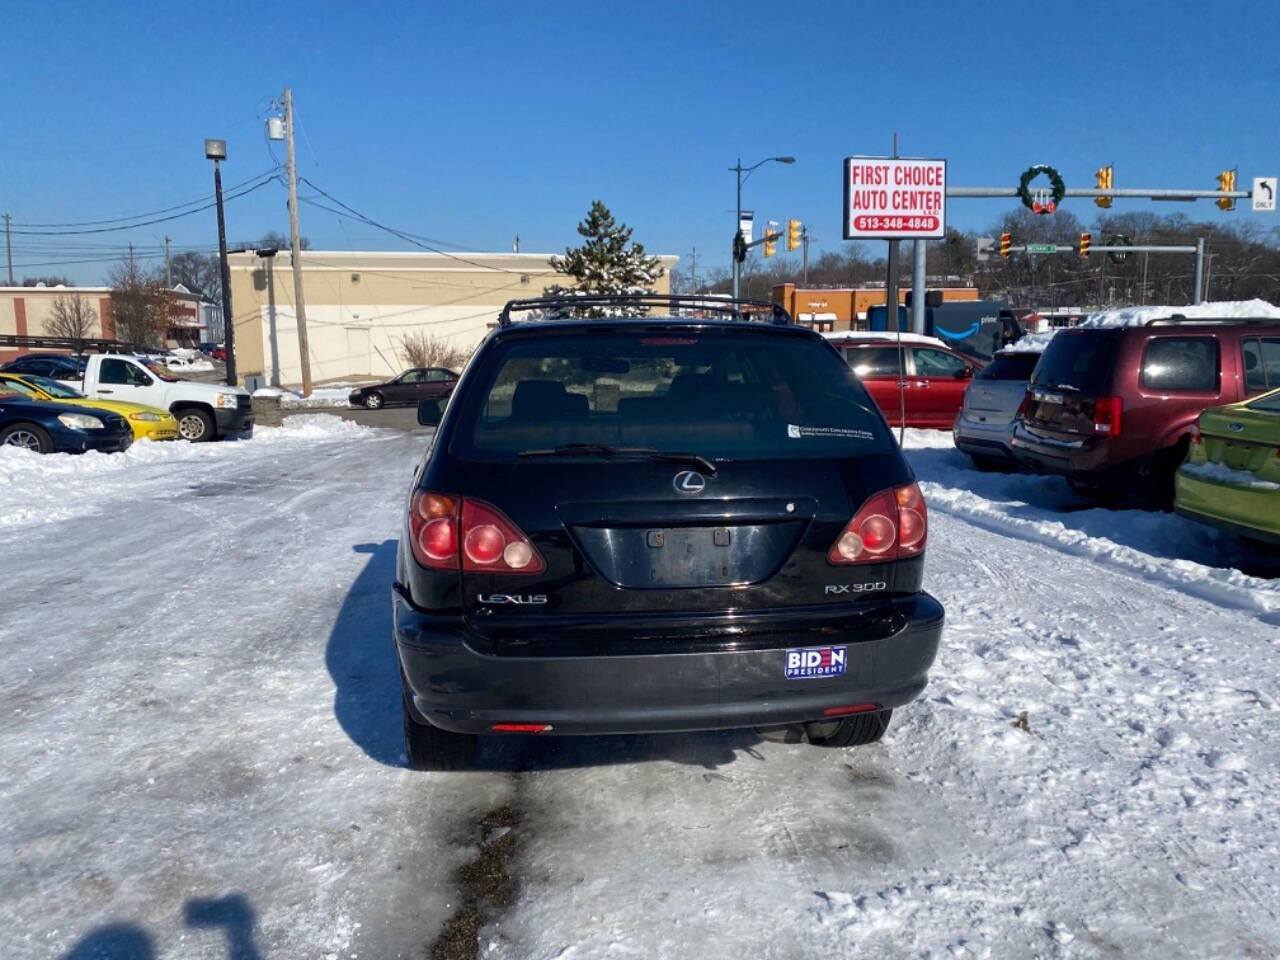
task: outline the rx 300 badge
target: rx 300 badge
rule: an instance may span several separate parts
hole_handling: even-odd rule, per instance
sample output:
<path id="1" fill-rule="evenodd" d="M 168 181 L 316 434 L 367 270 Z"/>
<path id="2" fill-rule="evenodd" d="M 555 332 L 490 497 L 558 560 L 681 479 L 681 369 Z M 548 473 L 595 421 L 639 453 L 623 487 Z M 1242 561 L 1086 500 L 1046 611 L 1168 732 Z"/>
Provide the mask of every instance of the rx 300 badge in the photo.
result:
<path id="1" fill-rule="evenodd" d="M 785 675 L 787 679 L 797 679 L 839 676 L 845 674 L 847 659 L 847 648 L 843 646 L 816 648 L 790 649 L 785 651 Z"/>

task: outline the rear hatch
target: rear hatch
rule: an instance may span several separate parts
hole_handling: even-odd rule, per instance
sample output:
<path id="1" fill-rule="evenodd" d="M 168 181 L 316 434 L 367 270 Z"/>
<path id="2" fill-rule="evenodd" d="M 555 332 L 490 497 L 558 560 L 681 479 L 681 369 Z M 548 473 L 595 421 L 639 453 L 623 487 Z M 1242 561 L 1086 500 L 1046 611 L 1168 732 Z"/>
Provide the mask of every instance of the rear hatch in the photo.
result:
<path id="1" fill-rule="evenodd" d="M 1059 439 L 1103 433 L 1097 426 L 1110 414 L 1105 408 L 1109 398 L 1121 333 L 1117 330 L 1065 330 L 1053 337 L 1035 368 L 1028 387 L 1030 401 L 1025 419 L 1030 432 L 1049 435 Z"/>
<path id="2" fill-rule="evenodd" d="M 795 627 L 795 616 L 832 616 L 835 607 L 866 606 L 868 617 L 884 617 L 889 596 L 920 589 L 919 558 L 834 566 L 827 556 L 859 507 L 875 493 L 911 484 L 911 473 L 868 395 L 834 350 L 813 336 L 744 324 L 698 327 L 603 322 L 597 331 L 515 336 L 496 342 L 464 390 L 447 457 L 424 477 L 423 486 L 492 505 L 511 523 L 504 538 L 523 537 L 538 553 L 528 573 L 464 563 L 460 574 L 463 609 L 476 631 L 502 645 L 519 647 L 585 632 L 599 639 L 624 620 L 630 638 L 730 641 L 750 613 L 756 643 L 760 618 L 775 618 L 780 631 Z"/>
<path id="3" fill-rule="evenodd" d="M 1022 352 L 998 355 L 981 370 L 964 393 L 964 413 L 972 419 L 982 423 L 1006 423 L 1012 421 L 1024 398 L 1030 376 L 1039 358 L 1037 353 Z"/>
<path id="4" fill-rule="evenodd" d="M 1280 479 L 1280 452 L 1280 393 L 1273 393 L 1252 402 L 1208 409 L 1199 417 L 1199 429 L 1206 460 L 1233 470 L 1261 474 L 1266 472 L 1266 479 Z"/>

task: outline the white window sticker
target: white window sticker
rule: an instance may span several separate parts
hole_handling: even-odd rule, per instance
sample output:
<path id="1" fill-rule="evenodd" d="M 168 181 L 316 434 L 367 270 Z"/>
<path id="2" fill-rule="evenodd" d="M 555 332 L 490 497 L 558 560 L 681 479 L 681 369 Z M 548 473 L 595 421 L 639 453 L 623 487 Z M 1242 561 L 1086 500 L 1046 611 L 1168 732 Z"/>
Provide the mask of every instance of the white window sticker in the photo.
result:
<path id="1" fill-rule="evenodd" d="M 816 427 L 787 424 L 787 437 L 793 439 L 800 439 L 812 437 L 829 437 L 848 438 L 864 440 L 875 440 L 874 434 L 864 429 L 835 427 Z"/>

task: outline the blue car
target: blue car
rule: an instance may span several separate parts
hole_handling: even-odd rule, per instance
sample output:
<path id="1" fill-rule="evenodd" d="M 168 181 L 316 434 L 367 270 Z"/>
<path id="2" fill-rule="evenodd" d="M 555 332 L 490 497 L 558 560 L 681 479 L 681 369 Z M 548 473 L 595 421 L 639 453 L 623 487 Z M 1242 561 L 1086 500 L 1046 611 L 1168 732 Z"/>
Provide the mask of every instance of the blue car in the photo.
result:
<path id="1" fill-rule="evenodd" d="M 35 400 L 13 393 L 0 393 L 0 445 L 13 446 L 39 453 L 65 452 L 82 453 L 91 450 L 114 452 L 126 450 L 133 441 L 133 432 L 125 418 L 117 414 L 91 407 L 78 407 Z"/>

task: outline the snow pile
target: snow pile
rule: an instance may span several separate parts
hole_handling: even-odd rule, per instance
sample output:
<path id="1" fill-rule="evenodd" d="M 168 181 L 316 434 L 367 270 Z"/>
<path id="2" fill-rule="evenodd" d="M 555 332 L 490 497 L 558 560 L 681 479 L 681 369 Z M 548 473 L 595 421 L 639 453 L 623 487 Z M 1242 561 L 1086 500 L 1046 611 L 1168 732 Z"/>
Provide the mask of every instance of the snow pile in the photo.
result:
<path id="1" fill-rule="evenodd" d="M 1201 303 L 1197 305 L 1163 306 L 1137 306 L 1108 310 L 1092 314 L 1079 326 L 1088 328 L 1109 327 L 1143 326 L 1152 320 L 1163 319 L 1178 315 L 1191 319 L 1200 318 L 1218 319 L 1231 318 L 1280 318 L 1280 308 L 1259 298 L 1246 301 L 1225 301 Z"/>
<path id="2" fill-rule="evenodd" d="M 1256 490 L 1267 491 L 1280 490 L 1280 483 L 1262 480 L 1250 471 L 1233 469 L 1221 463 L 1206 462 L 1201 464 L 1185 463 L 1179 470 L 1186 475 L 1213 482 Z"/>
<path id="3" fill-rule="evenodd" d="M 259 398 L 280 398 L 285 396 L 285 391 L 276 387 L 262 387 L 253 391 L 252 397 Z"/>
<path id="4" fill-rule="evenodd" d="M 1001 349 L 998 353 L 1006 354 L 1011 353 L 1033 353 L 1038 354 L 1043 353 L 1052 339 L 1062 328 L 1056 328 L 1050 330 L 1028 334 Z"/>
<path id="5" fill-rule="evenodd" d="M 345 408 L 350 406 L 348 398 L 353 389 L 366 384 L 351 383 L 339 383 L 313 388 L 310 397 L 303 397 L 300 392 L 282 388 L 279 393 L 282 407 L 287 409 L 335 407 Z"/>

